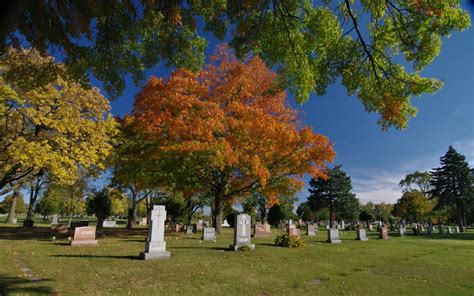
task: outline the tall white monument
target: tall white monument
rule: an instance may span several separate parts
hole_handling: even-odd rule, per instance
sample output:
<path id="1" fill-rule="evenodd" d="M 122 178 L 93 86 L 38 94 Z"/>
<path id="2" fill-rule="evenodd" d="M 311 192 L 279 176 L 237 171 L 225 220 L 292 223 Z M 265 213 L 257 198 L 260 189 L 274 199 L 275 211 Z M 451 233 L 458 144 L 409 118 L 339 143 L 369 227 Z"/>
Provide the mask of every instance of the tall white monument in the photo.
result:
<path id="1" fill-rule="evenodd" d="M 140 253 L 140 258 L 145 260 L 154 259 L 165 259 L 170 257 L 170 252 L 166 251 L 166 243 L 164 240 L 164 236 L 166 213 L 165 206 L 155 205 L 151 213 L 151 221 L 149 224 L 148 234 L 146 242 L 145 251 Z"/>
<path id="2" fill-rule="evenodd" d="M 231 250 L 236 251 L 240 249 L 241 247 L 246 246 L 252 250 L 255 248 L 255 245 L 251 244 L 251 217 L 246 214 L 240 214 L 235 216 L 234 231 L 234 245 L 231 245 L 230 248 Z"/>

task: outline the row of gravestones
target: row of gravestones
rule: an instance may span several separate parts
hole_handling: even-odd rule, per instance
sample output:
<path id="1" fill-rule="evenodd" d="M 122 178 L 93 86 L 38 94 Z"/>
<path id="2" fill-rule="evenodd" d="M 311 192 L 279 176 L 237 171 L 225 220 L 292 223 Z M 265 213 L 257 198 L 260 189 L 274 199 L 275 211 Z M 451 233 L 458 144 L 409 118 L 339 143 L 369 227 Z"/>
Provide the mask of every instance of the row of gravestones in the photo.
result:
<path id="1" fill-rule="evenodd" d="M 166 214 L 165 206 L 154 206 L 151 215 L 151 222 L 148 229 L 148 233 L 144 252 L 140 253 L 140 258 L 145 260 L 152 259 L 170 258 L 170 252 L 166 251 L 166 243 L 164 239 L 164 235 Z M 256 247 L 251 242 L 251 219 L 249 215 L 245 214 L 240 214 L 235 217 L 234 238 L 234 244 L 230 245 L 230 249 L 235 251 L 245 247 L 252 250 Z M 75 228 L 74 237 L 71 241 L 71 245 L 96 245 L 97 241 L 95 238 L 95 227 L 81 226 Z M 328 243 L 341 243 L 339 236 L 339 229 L 328 229 Z M 203 227 L 203 240 L 216 240 L 214 227 Z M 300 237 L 300 231 L 295 225 L 289 224 L 288 229 L 288 235 Z M 368 240 L 365 229 L 359 228 L 357 231 L 357 240 L 364 241 Z M 386 225 L 380 229 L 379 239 L 388 239 L 388 230 Z M 315 234 L 317 230 L 314 225 L 309 225 L 307 233 Z M 259 230 L 267 231 L 267 229 L 261 229 Z M 261 226 L 257 228 L 265 228 Z"/>
<path id="2" fill-rule="evenodd" d="M 140 253 L 140 258 L 146 260 L 168 258 L 170 257 L 170 252 L 166 251 L 166 243 L 164 239 L 164 235 L 166 214 L 165 206 L 154 206 L 154 207 L 151 213 L 151 222 L 148 229 L 148 233 L 144 252 Z M 251 232 L 250 226 L 251 220 L 249 215 L 242 214 L 235 217 L 234 240 L 234 244 L 230 246 L 230 250 L 238 250 L 245 246 L 253 250 L 255 247 L 251 242 L 250 236 Z M 70 243 L 72 246 L 87 245 L 96 245 L 97 241 L 95 238 L 95 227 L 83 226 L 76 226 L 74 230 L 74 236 Z M 203 227 L 203 239 L 208 240 L 214 240 L 216 239 L 214 227 Z"/>

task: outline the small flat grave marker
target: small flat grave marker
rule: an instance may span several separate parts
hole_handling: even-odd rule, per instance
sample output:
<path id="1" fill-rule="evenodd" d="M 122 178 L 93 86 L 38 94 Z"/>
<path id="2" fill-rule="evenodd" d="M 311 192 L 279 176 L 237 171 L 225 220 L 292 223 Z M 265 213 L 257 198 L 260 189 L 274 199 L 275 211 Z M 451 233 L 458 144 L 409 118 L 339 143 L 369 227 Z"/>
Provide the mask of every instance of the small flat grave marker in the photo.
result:
<path id="1" fill-rule="evenodd" d="M 205 241 L 212 240 L 216 240 L 215 228 L 211 227 L 204 227 L 201 239 Z"/>
<path id="2" fill-rule="evenodd" d="M 71 239 L 70 245 L 73 246 L 93 245 L 97 245 L 97 241 L 98 242 L 95 238 L 96 234 L 96 228 L 94 227 L 85 226 L 81 227 L 75 227 L 74 232 L 74 237 L 72 241 Z"/>
<path id="3" fill-rule="evenodd" d="M 116 221 L 106 220 L 104 220 L 103 223 L 103 228 L 113 228 L 117 227 Z"/>
<path id="4" fill-rule="evenodd" d="M 68 232 L 68 228 L 67 224 L 54 224 L 56 225 L 51 225 L 51 230 L 53 233 L 60 234 L 67 234 Z"/>

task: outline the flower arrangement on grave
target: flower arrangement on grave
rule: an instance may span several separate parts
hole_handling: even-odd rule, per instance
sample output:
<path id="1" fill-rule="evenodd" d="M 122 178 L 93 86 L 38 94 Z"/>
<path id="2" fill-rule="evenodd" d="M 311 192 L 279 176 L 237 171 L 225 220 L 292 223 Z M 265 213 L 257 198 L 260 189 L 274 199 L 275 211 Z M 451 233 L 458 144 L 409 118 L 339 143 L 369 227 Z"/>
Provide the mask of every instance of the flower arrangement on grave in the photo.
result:
<path id="1" fill-rule="evenodd" d="M 274 245 L 279 246 L 291 248 L 296 248 L 304 246 L 304 241 L 296 236 L 291 236 L 287 233 L 283 233 L 283 234 L 277 236 Z"/>

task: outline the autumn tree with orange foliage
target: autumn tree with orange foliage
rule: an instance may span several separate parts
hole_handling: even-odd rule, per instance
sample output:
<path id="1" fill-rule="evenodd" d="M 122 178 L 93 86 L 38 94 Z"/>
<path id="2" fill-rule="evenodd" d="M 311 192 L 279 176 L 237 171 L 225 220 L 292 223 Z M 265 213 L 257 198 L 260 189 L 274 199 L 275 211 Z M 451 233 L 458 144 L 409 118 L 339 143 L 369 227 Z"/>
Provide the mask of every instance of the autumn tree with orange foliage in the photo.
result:
<path id="1" fill-rule="evenodd" d="M 237 60 L 231 51 L 222 45 L 212 59 L 212 63 L 196 74 L 185 69 L 179 69 L 167 80 L 152 77 L 136 97 L 131 121 L 137 133 L 144 135 L 150 145 L 155 145 L 148 158 L 151 163 L 153 158 L 170 157 L 176 162 L 176 167 L 186 166 L 186 170 L 201 186 L 205 186 L 213 195 L 215 215 L 213 223 L 219 233 L 221 228 L 222 211 L 226 201 L 278 181 L 291 176 L 292 183 L 301 182 L 302 176 L 307 173 L 316 178 L 325 178 L 326 161 L 333 161 L 334 155 L 331 142 L 325 137 L 315 133 L 308 127 L 301 127 L 297 119 L 297 111 L 288 106 L 285 100 L 286 94 L 276 88 L 276 74 L 266 67 L 263 61 L 257 57 L 248 58 L 245 62 Z M 173 169 L 167 166 L 169 173 L 173 175 Z"/>

